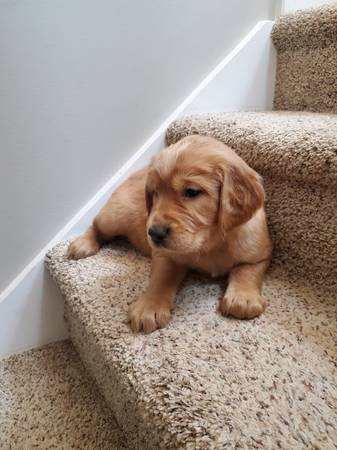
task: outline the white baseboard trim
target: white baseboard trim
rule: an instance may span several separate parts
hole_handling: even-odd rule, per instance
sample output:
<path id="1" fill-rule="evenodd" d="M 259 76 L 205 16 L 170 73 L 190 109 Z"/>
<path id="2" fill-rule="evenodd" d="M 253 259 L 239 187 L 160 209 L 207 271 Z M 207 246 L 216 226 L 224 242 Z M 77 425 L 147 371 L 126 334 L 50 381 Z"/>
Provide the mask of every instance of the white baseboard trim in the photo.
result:
<path id="1" fill-rule="evenodd" d="M 273 21 L 261 21 L 248 34 L 209 74 L 191 93 L 138 150 L 41 251 L 35 257 L 0 295 L 0 358 L 68 337 L 67 331 L 63 318 L 63 301 L 59 292 L 44 267 L 44 258 L 47 251 L 59 242 L 82 232 L 89 224 L 115 188 L 135 170 L 147 164 L 153 155 L 165 146 L 165 133 L 169 124 L 183 114 L 202 112 L 252 109 L 256 110 L 271 109 L 275 74 L 275 52 L 271 43 L 270 34 Z"/>

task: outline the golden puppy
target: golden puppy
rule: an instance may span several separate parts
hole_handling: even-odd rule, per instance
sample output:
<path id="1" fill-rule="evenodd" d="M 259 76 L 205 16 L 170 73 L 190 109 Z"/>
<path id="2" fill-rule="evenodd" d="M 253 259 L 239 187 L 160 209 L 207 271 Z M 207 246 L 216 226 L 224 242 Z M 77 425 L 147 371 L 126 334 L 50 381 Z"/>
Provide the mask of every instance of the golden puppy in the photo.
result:
<path id="1" fill-rule="evenodd" d="M 264 311 L 266 304 L 261 295 L 263 276 L 270 260 L 272 248 L 268 232 L 264 208 L 264 191 L 260 176 L 243 161 L 231 148 L 212 138 L 194 135 L 187 137 L 158 153 L 147 168 L 140 170 L 123 183 L 113 194 L 87 231 L 70 245 L 68 252 L 69 257 L 77 259 L 95 254 L 103 243 L 118 235 L 125 235 L 131 243 L 144 254 L 152 257 L 152 269 L 149 285 L 144 294 L 129 308 L 129 320 L 133 331 L 151 332 L 166 325 L 169 321 L 176 293 L 189 268 L 195 269 L 216 276 L 230 272 L 227 290 L 220 303 L 220 312 L 242 319 L 250 319 L 259 315 Z"/>

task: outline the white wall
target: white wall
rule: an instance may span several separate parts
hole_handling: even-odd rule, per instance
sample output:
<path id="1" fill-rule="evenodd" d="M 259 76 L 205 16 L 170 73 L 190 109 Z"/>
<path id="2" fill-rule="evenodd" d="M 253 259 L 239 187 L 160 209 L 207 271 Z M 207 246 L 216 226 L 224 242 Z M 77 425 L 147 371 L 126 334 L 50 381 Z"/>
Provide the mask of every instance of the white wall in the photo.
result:
<path id="1" fill-rule="evenodd" d="M 286 13 L 295 11 L 301 9 L 305 9 L 313 7 L 320 6 L 326 4 L 337 4 L 337 0 L 283 0 L 283 13 Z"/>
<path id="2" fill-rule="evenodd" d="M 208 0 L 134 0 L 1 0 L 0 6 L 0 292 L 75 213 L 129 157 L 185 96 L 259 20 L 273 17 L 276 2 L 268 0 Z"/>

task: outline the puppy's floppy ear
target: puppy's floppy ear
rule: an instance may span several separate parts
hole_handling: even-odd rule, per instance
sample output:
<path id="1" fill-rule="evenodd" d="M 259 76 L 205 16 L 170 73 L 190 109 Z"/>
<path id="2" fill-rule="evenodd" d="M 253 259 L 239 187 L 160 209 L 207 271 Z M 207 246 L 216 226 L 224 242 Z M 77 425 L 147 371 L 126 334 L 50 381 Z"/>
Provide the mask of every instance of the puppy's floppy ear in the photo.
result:
<path id="1" fill-rule="evenodd" d="M 228 165 L 222 169 L 222 183 L 220 191 L 219 208 L 219 225 L 224 233 L 248 221 L 254 214 L 264 203 L 265 195 L 261 177 L 243 161 L 239 161 L 241 162 Z"/>
<path id="2" fill-rule="evenodd" d="M 147 185 L 145 189 L 145 194 L 146 206 L 148 214 L 150 214 L 153 204 L 153 195 L 151 191 L 149 189 Z"/>

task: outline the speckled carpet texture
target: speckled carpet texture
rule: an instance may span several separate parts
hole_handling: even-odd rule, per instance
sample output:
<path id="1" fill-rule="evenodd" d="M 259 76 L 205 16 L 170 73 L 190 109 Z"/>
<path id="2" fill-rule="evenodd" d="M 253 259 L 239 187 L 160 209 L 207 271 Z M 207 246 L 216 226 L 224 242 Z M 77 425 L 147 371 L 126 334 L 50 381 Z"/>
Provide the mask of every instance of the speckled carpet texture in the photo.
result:
<path id="1" fill-rule="evenodd" d="M 315 9 L 310 9 L 281 17 L 274 27 L 272 37 L 278 53 L 276 84 L 274 103 L 275 109 L 290 110 L 305 110 L 319 112 L 337 112 L 337 57 L 337 4 L 325 6 Z"/>
<path id="2" fill-rule="evenodd" d="M 70 341 L 63 341 L 7 358 L 0 361 L 0 450 L 47 450 L 51 449 L 60 450 L 125 450 L 124 438 L 110 409 L 91 378 L 87 374 L 83 364 Z"/>
<path id="3" fill-rule="evenodd" d="M 128 246 L 119 244 L 104 248 L 95 256 L 76 262 L 65 258 L 67 243 L 58 245 L 48 256 L 47 264 L 66 298 L 66 316 L 72 338 L 86 366 L 96 380 L 122 428 L 130 440 L 130 449 L 217 449 L 228 448 L 297 449 L 310 448 L 333 449 L 337 441 L 337 302 L 334 296 L 314 288 L 277 267 L 270 271 L 265 282 L 264 295 L 269 301 L 269 306 L 261 318 L 249 322 L 223 318 L 216 310 L 222 282 L 190 276 L 178 297 L 172 320 L 168 328 L 146 335 L 132 333 L 126 321 L 128 305 L 136 299 L 144 289 L 149 276 L 150 262 Z"/>
<path id="4" fill-rule="evenodd" d="M 243 449 L 328 450 L 337 448 L 337 118 L 336 50 L 337 34 L 337 7 L 326 7 L 281 18 L 274 28 L 273 37 L 278 53 L 275 108 L 283 111 L 208 114 L 182 118 L 172 123 L 167 132 L 168 145 L 194 133 L 212 136 L 231 146 L 254 168 L 263 175 L 267 196 L 267 212 L 275 248 L 273 263 L 266 277 L 263 293 L 270 305 L 262 316 L 252 321 L 241 321 L 222 317 L 217 311 L 217 302 L 227 280 L 212 280 L 191 274 L 179 293 L 171 322 L 168 327 L 148 335 L 132 334 L 126 321 L 128 305 L 142 293 L 149 279 L 150 262 L 121 240 L 101 250 L 96 256 L 73 262 L 65 257 L 67 243 L 61 243 L 48 253 L 45 263 L 65 297 L 65 315 L 73 342 L 89 372 L 96 381 L 132 449 L 147 450 L 170 449 L 193 450 Z"/>

